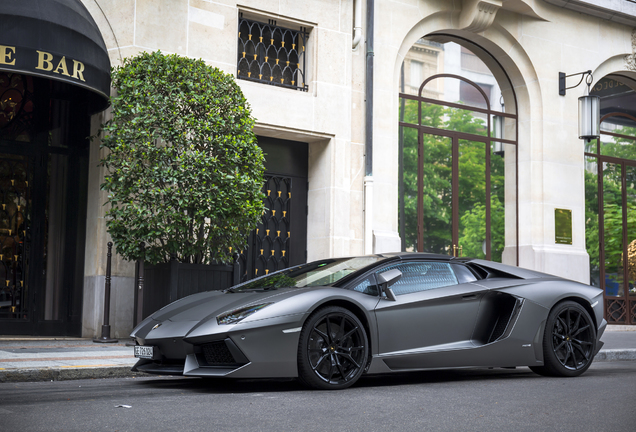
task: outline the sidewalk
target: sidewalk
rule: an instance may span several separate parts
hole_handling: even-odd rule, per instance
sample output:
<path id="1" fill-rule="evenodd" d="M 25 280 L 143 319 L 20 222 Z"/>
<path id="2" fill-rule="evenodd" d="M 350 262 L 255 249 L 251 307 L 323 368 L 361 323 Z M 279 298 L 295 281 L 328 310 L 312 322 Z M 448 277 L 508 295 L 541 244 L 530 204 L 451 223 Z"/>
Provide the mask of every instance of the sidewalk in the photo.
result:
<path id="1" fill-rule="evenodd" d="M 129 370 L 136 363 L 132 346 L 126 346 L 126 342 L 132 342 L 129 338 L 120 340 L 116 343 L 94 343 L 92 339 L 53 337 L 8 337 L 0 336 L 0 382 L 17 382 L 125 377 L 140 375 Z"/>
<path id="2" fill-rule="evenodd" d="M 71 338 L 0 337 L 0 382 L 19 382 L 80 379 L 146 376 L 146 374 L 129 371 L 136 362 L 132 346 L 125 346 L 131 339 L 123 339 L 116 343 L 94 343 L 91 339 Z M 609 326 L 601 339 L 605 344 L 594 361 L 615 361 L 636 360 L 636 326 Z"/>

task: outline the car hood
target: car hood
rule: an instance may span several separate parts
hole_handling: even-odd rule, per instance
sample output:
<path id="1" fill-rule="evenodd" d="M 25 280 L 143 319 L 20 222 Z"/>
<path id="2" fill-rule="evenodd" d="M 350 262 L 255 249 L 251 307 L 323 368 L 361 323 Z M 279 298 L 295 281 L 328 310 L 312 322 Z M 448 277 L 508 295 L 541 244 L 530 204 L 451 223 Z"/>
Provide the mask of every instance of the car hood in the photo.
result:
<path id="1" fill-rule="evenodd" d="M 153 320 L 160 321 L 169 320 L 173 322 L 190 321 L 198 321 L 246 306 L 272 302 L 276 302 L 293 295 L 302 289 L 294 288 L 283 288 L 281 289 L 264 291 L 260 290 L 236 292 L 211 291 L 195 294 L 174 302 L 156 312 L 151 316 Z"/>
<path id="2" fill-rule="evenodd" d="M 281 288 L 273 290 L 260 290 L 236 292 L 211 291 L 194 294 L 174 302 L 154 313 L 139 324 L 130 335 L 142 341 L 147 340 L 184 337 L 192 333 L 196 329 L 216 327 L 216 317 L 221 314 L 247 306 L 265 303 L 278 303 L 279 307 L 270 306 L 264 315 L 261 310 L 256 314 L 260 317 L 271 315 L 269 310 L 276 315 L 281 314 L 281 301 L 299 294 L 308 290 L 307 288 Z M 243 324 L 252 320 L 248 317 L 242 321 Z M 319 289 L 322 287 L 312 287 L 311 290 Z"/>

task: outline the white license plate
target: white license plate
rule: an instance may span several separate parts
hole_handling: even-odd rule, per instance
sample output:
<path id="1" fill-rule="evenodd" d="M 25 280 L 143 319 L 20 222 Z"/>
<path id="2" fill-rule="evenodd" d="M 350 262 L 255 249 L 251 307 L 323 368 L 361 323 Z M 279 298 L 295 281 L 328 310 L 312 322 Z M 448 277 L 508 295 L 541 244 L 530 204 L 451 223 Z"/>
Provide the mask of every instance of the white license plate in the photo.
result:
<path id="1" fill-rule="evenodd" d="M 154 346 L 134 346 L 134 355 L 136 358 L 153 359 L 154 355 Z"/>

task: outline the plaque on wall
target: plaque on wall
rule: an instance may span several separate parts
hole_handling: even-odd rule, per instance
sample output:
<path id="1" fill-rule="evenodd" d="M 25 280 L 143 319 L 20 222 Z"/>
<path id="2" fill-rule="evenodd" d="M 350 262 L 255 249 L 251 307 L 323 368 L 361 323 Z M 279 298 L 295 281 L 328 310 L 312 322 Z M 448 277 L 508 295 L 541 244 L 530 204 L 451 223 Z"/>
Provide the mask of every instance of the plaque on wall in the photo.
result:
<path id="1" fill-rule="evenodd" d="M 555 244 L 572 244 L 572 211 L 565 209 L 555 209 Z"/>

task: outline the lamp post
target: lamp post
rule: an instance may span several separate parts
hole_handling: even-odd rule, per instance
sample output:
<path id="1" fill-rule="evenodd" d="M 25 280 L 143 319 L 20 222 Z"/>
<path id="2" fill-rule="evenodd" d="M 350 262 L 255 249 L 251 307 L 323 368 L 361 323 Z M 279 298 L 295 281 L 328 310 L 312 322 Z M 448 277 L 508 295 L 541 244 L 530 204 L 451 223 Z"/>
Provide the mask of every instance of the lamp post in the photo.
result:
<path id="1" fill-rule="evenodd" d="M 94 337 L 93 342 L 98 343 L 115 343 L 119 340 L 110 338 L 110 330 L 111 328 L 109 323 L 110 307 L 111 276 L 111 265 L 112 249 L 113 243 L 108 241 L 107 248 L 108 248 L 107 255 L 107 263 L 105 280 L 104 309 L 103 323 L 101 331 L 101 337 L 95 338 Z"/>

